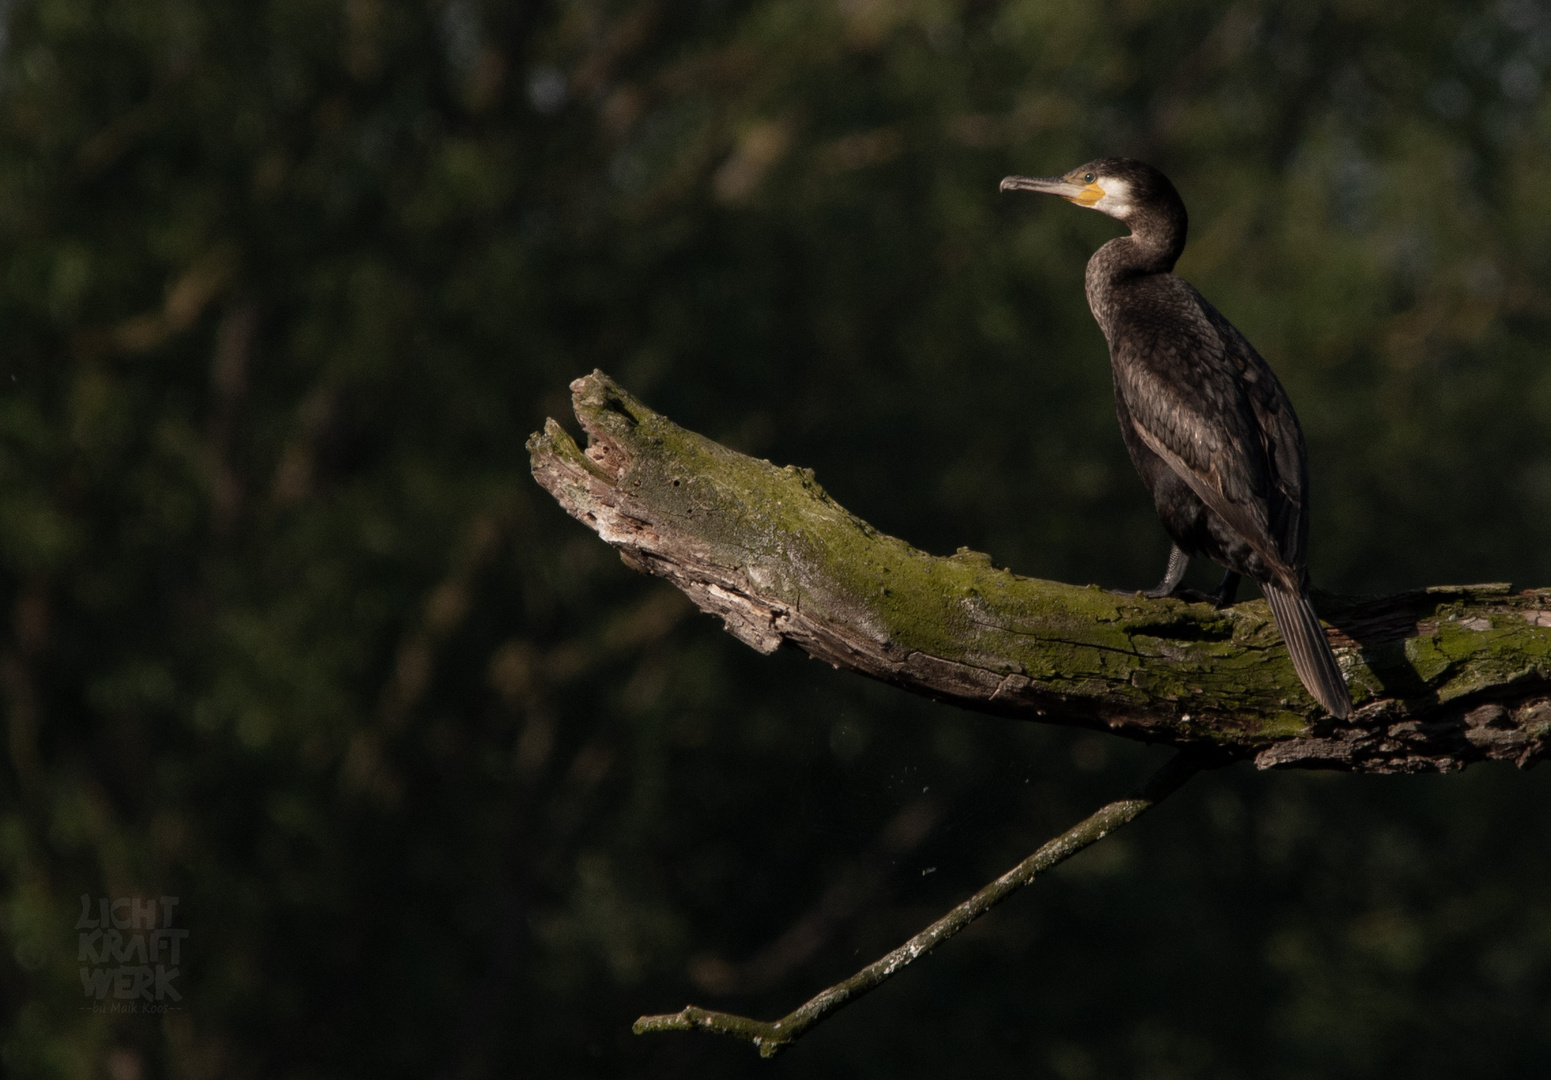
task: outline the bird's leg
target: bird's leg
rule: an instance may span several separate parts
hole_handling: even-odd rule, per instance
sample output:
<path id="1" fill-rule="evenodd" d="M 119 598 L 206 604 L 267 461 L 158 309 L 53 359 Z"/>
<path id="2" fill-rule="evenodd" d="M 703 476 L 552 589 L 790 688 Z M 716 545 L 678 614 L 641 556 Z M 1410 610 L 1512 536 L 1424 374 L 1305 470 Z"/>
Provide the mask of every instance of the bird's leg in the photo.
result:
<path id="1" fill-rule="evenodd" d="M 1151 599 L 1174 598 L 1194 603 L 1210 603 L 1219 608 L 1228 606 L 1234 602 L 1241 579 L 1238 573 L 1230 570 L 1225 575 L 1216 591 L 1210 594 L 1187 588 L 1181 588 L 1180 584 L 1189 565 L 1190 557 L 1175 543 L 1171 550 L 1165 577 L 1156 587 L 1135 594 Z M 1126 590 L 1109 590 L 1118 594 L 1125 594 Z"/>
<path id="2" fill-rule="evenodd" d="M 1173 595 L 1184 575 L 1189 563 L 1189 556 L 1175 543 L 1171 550 L 1165 576 L 1155 588 L 1143 591 L 1141 595 L 1154 599 L 1163 598 Z"/>
<path id="3" fill-rule="evenodd" d="M 1242 576 L 1237 572 L 1228 569 L 1215 592 L 1209 595 L 1211 602 L 1219 609 L 1231 606 L 1235 601 Z"/>

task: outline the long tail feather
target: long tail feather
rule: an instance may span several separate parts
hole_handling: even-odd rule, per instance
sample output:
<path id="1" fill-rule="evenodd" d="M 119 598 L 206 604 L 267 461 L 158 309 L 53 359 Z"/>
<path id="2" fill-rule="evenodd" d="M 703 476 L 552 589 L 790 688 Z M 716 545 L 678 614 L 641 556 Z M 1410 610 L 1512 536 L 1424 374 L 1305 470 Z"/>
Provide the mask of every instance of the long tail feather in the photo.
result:
<path id="1" fill-rule="evenodd" d="M 1311 695 L 1336 718 L 1344 720 L 1351 716 L 1353 709 L 1345 681 L 1319 621 L 1307 597 L 1286 591 L 1274 584 L 1264 583 L 1262 589 L 1269 603 L 1277 626 L 1288 648 L 1298 676 Z"/>

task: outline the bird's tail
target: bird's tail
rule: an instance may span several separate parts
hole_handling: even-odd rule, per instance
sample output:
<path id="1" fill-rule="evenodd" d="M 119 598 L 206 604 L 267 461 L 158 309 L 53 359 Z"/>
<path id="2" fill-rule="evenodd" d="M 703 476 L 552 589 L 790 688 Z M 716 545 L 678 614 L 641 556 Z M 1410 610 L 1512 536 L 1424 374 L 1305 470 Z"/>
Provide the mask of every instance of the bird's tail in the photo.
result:
<path id="1" fill-rule="evenodd" d="M 1345 720 L 1351 716 L 1353 709 L 1345 681 L 1319 621 L 1306 595 L 1286 591 L 1274 583 L 1263 583 L 1262 588 L 1300 679 L 1311 695 L 1337 719 Z"/>

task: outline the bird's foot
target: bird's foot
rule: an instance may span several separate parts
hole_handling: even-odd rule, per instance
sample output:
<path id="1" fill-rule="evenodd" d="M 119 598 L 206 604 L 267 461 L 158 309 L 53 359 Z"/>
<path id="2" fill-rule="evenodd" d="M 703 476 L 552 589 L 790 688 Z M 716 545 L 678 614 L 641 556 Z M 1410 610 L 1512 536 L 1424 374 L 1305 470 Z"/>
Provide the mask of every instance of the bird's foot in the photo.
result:
<path id="1" fill-rule="evenodd" d="M 1177 585 L 1173 588 L 1106 588 L 1106 593 L 1111 593 L 1115 596 L 1139 596 L 1150 601 L 1184 601 L 1188 604 L 1216 604 L 1216 593 L 1203 593 L 1197 588 L 1183 588 Z"/>
<path id="2" fill-rule="evenodd" d="M 1105 591 L 1113 594 L 1140 597 L 1154 600 L 1167 598 L 1178 599 L 1190 603 L 1217 603 L 1217 594 L 1208 594 L 1196 589 L 1176 586 L 1169 588 L 1158 587 L 1144 590 L 1110 589 Z"/>
<path id="3" fill-rule="evenodd" d="M 1165 575 L 1158 585 L 1149 590 L 1142 591 L 1138 594 L 1151 599 L 1158 599 L 1179 595 L 1179 587 L 1189 563 L 1189 557 L 1176 543 L 1172 546 Z"/>
<path id="4" fill-rule="evenodd" d="M 1163 580 L 1152 589 L 1135 591 L 1112 589 L 1107 591 L 1119 595 L 1132 595 L 1152 599 L 1174 598 L 1190 603 L 1208 603 L 1219 609 L 1231 606 L 1235 601 L 1241 578 L 1239 574 L 1228 570 L 1215 591 L 1208 593 L 1192 588 L 1182 587 L 1179 583 L 1182 577 L 1187 559 L 1177 546 L 1171 558 L 1168 572 Z"/>
<path id="5" fill-rule="evenodd" d="M 1216 590 L 1206 598 L 1219 610 L 1230 606 L 1235 602 L 1241 579 L 1240 574 L 1234 571 L 1227 571 Z"/>

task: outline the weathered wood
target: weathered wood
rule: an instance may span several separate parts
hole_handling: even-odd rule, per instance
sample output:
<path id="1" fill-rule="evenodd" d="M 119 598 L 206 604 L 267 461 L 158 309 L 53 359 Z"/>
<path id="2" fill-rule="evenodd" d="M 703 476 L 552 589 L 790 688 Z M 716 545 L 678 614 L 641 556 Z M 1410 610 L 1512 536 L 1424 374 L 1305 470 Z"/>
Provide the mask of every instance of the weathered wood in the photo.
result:
<path id="1" fill-rule="evenodd" d="M 1487 758 L 1530 765 L 1551 747 L 1551 589 L 1513 593 L 1508 585 L 1441 587 L 1376 598 L 1315 597 L 1359 710 L 1350 724 L 1336 724 L 1303 691 L 1262 599 L 1223 610 L 1023 577 L 993 566 L 989 556 L 964 550 L 951 557 L 933 557 L 873 528 L 833 502 L 808 471 L 747 457 L 679 427 L 641 404 L 599 371 L 572 384 L 575 412 L 590 441 L 585 453 L 554 419 L 528 442 L 535 477 L 571 514 L 593 529 L 635 569 L 667 579 L 740 639 L 765 654 L 788 642 L 815 657 L 931 697 L 993 714 L 1082 726 L 1276 766 L 1383 772 L 1450 771 Z"/>

